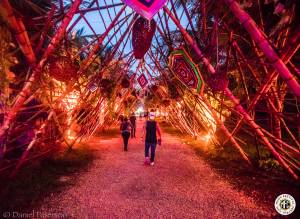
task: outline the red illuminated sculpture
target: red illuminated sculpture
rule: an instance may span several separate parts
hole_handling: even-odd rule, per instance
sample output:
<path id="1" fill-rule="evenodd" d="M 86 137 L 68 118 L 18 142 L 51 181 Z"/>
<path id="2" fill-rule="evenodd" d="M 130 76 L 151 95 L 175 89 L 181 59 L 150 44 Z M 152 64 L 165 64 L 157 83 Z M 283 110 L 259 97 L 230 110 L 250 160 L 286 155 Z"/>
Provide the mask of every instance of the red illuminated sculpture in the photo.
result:
<path id="1" fill-rule="evenodd" d="M 132 38 L 133 52 L 136 59 L 142 59 L 150 47 L 151 45 L 152 39 L 155 33 L 156 27 L 156 23 L 154 20 L 148 21 L 142 17 L 141 17 L 136 20 L 136 21 L 133 26 L 132 34 Z"/>

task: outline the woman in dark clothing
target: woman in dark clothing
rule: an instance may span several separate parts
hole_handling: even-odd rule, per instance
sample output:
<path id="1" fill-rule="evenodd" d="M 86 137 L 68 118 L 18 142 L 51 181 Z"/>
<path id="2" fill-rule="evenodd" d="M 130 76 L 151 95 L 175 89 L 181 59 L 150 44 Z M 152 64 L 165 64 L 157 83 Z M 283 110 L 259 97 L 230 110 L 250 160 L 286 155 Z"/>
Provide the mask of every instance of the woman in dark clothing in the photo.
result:
<path id="1" fill-rule="evenodd" d="M 124 117 L 122 122 L 120 126 L 120 129 L 121 133 L 124 143 L 124 151 L 128 151 L 128 143 L 130 136 L 130 132 L 132 128 L 132 126 L 130 122 L 127 117 Z"/>
<path id="2" fill-rule="evenodd" d="M 129 119 L 132 125 L 131 136 L 131 138 L 135 138 L 136 136 L 136 117 L 134 113 L 133 112 Z"/>
<path id="3" fill-rule="evenodd" d="M 143 131 L 142 140 L 145 135 L 145 163 L 146 165 L 150 164 L 152 167 L 154 164 L 154 163 L 156 147 L 157 144 L 161 145 L 161 132 L 160 128 L 158 124 L 155 120 L 155 112 L 153 111 L 152 110 L 149 114 L 148 120 L 147 120 L 143 129 Z M 150 160 L 149 159 L 149 149 L 151 149 L 151 153 Z M 158 134 L 158 139 L 157 137 Z"/>

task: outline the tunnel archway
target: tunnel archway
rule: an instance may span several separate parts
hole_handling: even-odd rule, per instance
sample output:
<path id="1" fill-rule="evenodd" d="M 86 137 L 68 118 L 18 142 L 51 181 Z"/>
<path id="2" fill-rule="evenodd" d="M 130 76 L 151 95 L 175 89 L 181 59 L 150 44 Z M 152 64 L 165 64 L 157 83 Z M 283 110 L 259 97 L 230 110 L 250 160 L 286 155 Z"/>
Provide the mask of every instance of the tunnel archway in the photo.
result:
<path id="1" fill-rule="evenodd" d="M 120 113 L 132 111 L 141 103 L 163 110 L 172 124 L 183 132 L 196 136 L 209 136 L 211 142 L 215 144 L 229 145 L 236 148 L 248 164 L 252 162 L 244 148 L 253 147 L 257 144 L 264 145 L 292 177 L 297 179 L 299 174 L 299 98 L 300 94 L 299 79 L 299 16 L 296 12 L 300 5 L 296 1 L 255 3 L 245 1 L 223 0 L 224 7 L 218 7 L 219 1 L 166 1 L 128 1 L 73 1 L 35 2 L 36 6 L 16 1 L 3 0 L 1 4 L 1 38 L 3 47 L 1 65 L 1 100 L 0 159 L 11 159 L 10 154 L 18 154 L 16 164 L 0 167 L 4 170 L 12 166 L 14 174 L 27 158 L 36 153 L 43 153 L 56 147 L 45 147 L 46 151 L 35 150 L 37 141 L 55 145 L 63 143 L 71 146 L 77 142 L 88 138 L 100 127 L 107 127 L 115 123 Z M 144 4 L 148 9 L 136 6 L 137 2 Z M 152 7 L 151 3 L 159 5 L 160 10 Z M 154 16 L 150 22 L 146 19 L 150 16 L 147 12 Z"/>

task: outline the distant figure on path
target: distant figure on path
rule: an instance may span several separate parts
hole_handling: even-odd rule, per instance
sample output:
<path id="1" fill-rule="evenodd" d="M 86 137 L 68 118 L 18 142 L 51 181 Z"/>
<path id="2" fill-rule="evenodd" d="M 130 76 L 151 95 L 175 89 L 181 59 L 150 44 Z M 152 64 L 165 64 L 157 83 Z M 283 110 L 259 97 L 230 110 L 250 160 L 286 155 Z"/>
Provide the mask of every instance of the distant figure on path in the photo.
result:
<path id="1" fill-rule="evenodd" d="M 124 143 L 124 151 L 128 151 L 128 142 L 130 137 L 130 133 L 132 128 L 132 124 L 129 122 L 127 117 L 124 117 L 122 122 L 120 126 L 120 129 L 121 133 Z"/>
<path id="2" fill-rule="evenodd" d="M 119 120 L 122 124 L 124 117 L 125 116 L 121 114 L 118 119 L 118 122 Z"/>
<path id="3" fill-rule="evenodd" d="M 156 147 L 157 144 L 161 145 L 161 130 L 156 120 L 155 122 L 155 114 L 154 110 L 150 110 L 152 111 L 149 114 L 148 119 L 145 124 L 143 128 L 142 139 L 145 137 L 145 163 L 146 165 L 150 164 L 152 167 L 154 164 L 154 163 Z M 149 159 L 149 149 L 151 149 L 151 156 L 149 161 Z M 158 134 L 158 139 L 157 137 Z"/>
<path id="4" fill-rule="evenodd" d="M 130 121 L 132 125 L 131 136 L 131 138 L 135 138 L 136 136 L 136 117 L 134 113 L 132 113 L 132 115 L 130 117 Z"/>

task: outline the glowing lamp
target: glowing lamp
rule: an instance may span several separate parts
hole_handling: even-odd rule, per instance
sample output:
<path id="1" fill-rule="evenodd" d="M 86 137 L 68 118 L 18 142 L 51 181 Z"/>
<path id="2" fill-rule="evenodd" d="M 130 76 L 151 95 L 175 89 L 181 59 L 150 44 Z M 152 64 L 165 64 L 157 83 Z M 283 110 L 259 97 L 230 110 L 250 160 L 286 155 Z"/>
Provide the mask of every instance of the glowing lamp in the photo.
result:
<path id="1" fill-rule="evenodd" d="M 145 18 L 149 20 L 151 20 L 154 15 L 166 4 L 167 0 L 123 0 L 125 3 L 126 4 L 139 14 Z"/>

